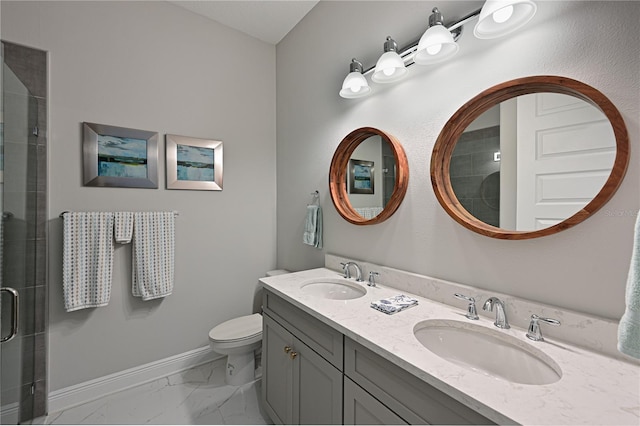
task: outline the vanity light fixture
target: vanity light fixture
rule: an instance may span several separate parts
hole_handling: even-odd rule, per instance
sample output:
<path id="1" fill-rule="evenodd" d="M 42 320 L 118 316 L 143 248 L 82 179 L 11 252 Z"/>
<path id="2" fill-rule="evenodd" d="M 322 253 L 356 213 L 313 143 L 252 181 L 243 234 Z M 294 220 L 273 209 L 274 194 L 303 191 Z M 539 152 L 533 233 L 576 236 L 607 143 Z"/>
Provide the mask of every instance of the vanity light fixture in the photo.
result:
<path id="1" fill-rule="evenodd" d="M 423 65 L 439 63 L 449 59 L 456 54 L 459 48 L 456 42 L 462 31 L 464 25 L 478 16 L 478 20 L 473 31 L 476 37 L 482 39 L 497 38 L 513 32 L 530 21 L 538 8 L 532 0 L 487 0 L 481 9 L 476 10 L 455 22 L 445 25 L 442 16 L 437 7 L 433 9 L 429 19 L 429 26 L 421 38 L 400 49 L 395 41 L 389 36 L 384 45 L 384 53 L 377 62 L 376 66 L 365 69 L 359 61 L 353 59 L 350 68 L 350 72 L 344 80 L 339 96 L 349 99 L 363 97 L 371 93 L 371 89 L 366 82 L 366 75 L 371 74 L 371 81 L 378 83 L 393 83 L 407 76 L 407 67 L 416 64 Z"/>
<path id="2" fill-rule="evenodd" d="M 350 72 L 344 80 L 340 94 L 341 97 L 350 99 L 355 98 L 359 98 L 368 95 L 371 90 L 366 79 L 363 74 L 363 64 L 355 58 L 353 58 L 350 67 Z"/>
<path id="3" fill-rule="evenodd" d="M 395 82 L 405 77 L 407 73 L 407 70 L 404 61 L 397 52 L 398 46 L 396 42 L 389 35 L 384 44 L 384 52 L 378 60 L 372 76 L 372 80 L 377 83 L 390 83 Z"/>
<path id="4" fill-rule="evenodd" d="M 522 27 L 532 19 L 536 12 L 537 8 L 536 4 L 530 0 L 487 0 L 481 10 L 478 21 L 474 29 L 474 35 L 480 39 L 490 39 L 500 37 L 511 33 Z"/>
<path id="5" fill-rule="evenodd" d="M 413 60 L 416 64 L 425 65 L 438 63 L 447 60 L 456 54 L 459 48 L 457 44 L 454 40 L 454 36 L 443 24 L 443 17 L 438 8 L 434 8 L 429 19 L 429 27 L 421 37 Z"/>

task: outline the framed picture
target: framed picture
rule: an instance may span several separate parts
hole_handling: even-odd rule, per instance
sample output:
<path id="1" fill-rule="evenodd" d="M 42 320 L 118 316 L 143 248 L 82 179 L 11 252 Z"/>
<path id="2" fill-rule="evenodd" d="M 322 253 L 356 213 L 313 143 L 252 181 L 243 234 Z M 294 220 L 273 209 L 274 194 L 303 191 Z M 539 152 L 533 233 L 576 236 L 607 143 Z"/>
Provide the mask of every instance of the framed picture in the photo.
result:
<path id="1" fill-rule="evenodd" d="M 205 190 L 222 190 L 223 172 L 223 145 L 221 141 L 194 138 L 166 134 L 166 189 Z"/>
<path id="2" fill-rule="evenodd" d="M 83 173 L 85 186 L 143 188 L 158 188 L 158 171 L 157 167 L 158 155 L 158 133 L 154 132 L 85 122 L 83 126 Z"/>
<path id="3" fill-rule="evenodd" d="M 350 193 L 357 194 L 374 194 L 374 162 L 354 159 L 350 159 L 350 178 L 349 183 Z"/>

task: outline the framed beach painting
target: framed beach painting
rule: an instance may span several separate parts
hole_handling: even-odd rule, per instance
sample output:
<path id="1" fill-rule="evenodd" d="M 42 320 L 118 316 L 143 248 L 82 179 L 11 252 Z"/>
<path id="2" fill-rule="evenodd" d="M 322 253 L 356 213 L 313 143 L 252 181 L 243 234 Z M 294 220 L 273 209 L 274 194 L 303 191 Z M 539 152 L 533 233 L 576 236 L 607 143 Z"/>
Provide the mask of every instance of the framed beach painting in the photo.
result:
<path id="1" fill-rule="evenodd" d="M 354 159 L 350 159 L 350 178 L 349 183 L 350 193 L 357 194 L 374 194 L 374 162 Z"/>
<path id="2" fill-rule="evenodd" d="M 158 171 L 157 167 L 158 155 L 158 133 L 154 132 L 86 122 L 83 125 L 83 170 L 85 186 L 139 188 L 158 188 Z"/>
<path id="3" fill-rule="evenodd" d="M 223 172 L 223 145 L 221 141 L 194 138 L 167 134 L 166 139 L 166 189 L 205 190 L 222 190 Z"/>

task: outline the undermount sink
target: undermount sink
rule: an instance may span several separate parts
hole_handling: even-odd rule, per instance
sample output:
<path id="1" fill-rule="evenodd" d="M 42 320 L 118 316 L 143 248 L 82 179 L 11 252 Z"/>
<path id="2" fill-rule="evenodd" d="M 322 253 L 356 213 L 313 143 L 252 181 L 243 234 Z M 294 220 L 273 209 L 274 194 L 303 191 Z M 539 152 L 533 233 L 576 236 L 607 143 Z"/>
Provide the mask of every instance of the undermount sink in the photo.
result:
<path id="1" fill-rule="evenodd" d="M 327 299 L 338 300 L 346 300 L 355 299 L 364 296 L 367 291 L 361 284 L 357 284 L 355 281 L 342 278 L 319 278 L 303 282 L 301 285 L 301 289 L 303 293 Z"/>
<path id="2" fill-rule="evenodd" d="M 560 367 L 548 356 L 538 349 L 503 332 L 471 323 L 452 320 L 426 320 L 416 324 L 413 331 L 416 338 L 424 347 L 440 357 L 458 365 L 495 378 L 500 378 L 514 383 L 536 385 L 550 384 L 559 380 L 562 375 Z"/>

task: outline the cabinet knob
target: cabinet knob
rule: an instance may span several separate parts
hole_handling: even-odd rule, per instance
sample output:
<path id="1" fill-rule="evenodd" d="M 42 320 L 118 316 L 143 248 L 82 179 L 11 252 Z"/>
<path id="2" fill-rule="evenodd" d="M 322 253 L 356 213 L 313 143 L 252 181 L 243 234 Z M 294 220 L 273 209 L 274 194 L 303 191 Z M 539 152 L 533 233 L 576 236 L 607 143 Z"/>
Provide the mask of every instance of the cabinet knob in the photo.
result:
<path id="1" fill-rule="evenodd" d="M 289 354 L 289 355 L 292 360 L 296 358 L 298 354 L 298 353 L 294 351 Z"/>
<path id="2" fill-rule="evenodd" d="M 285 346 L 284 348 L 284 352 L 287 353 L 288 353 L 293 349 L 289 346 Z"/>

